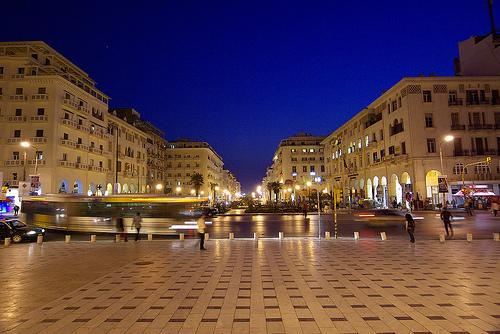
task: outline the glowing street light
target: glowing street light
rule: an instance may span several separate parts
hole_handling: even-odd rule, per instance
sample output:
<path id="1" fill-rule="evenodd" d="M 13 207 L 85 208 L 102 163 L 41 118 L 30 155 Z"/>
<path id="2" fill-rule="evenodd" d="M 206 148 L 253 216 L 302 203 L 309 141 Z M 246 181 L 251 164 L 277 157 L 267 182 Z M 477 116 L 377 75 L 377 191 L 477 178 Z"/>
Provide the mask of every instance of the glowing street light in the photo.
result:
<path id="1" fill-rule="evenodd" d="M 312 186 L 312 182 L 311 181 L 307 181 L 306 183 L 307 187 L 311 187 Z"/>
<path id="2" fill-rule="evenodd" d="M 20 146 L 24 148 L 28 148 L 33 147 L 31 148 L 35 149 L 35 163 L 34 174 L 37 175 L 38 163 L 38 148 L 27 141 L 22 141 L 21 143 L 20 141 Z M 27 155 L 26 157 L 26 152 L 24 152 L 24 181 L 26 181 L 26 161 Z"/>
<path id="3" fill-rule="evenodd" d="M 439 150 L 441 175 L 444 177 L 445 176 L 443 164 L 443 158 L 442 147 L 442 143 L 444 142 L 448 143 L 454 140 L 454 136 L 452 135 L 447 135 L 445 136 L 444 136 L 443 140 L 439 142 Z M 446 197 L 444 193 L 443 195 L 443 207 L 445 206 L 446 202 Z"/>
<path id="4" fill-rule="evenodd" d="M 183 189 L 179 186 L 177 186 L 175 190 L 177 194 L 178 196 L 181 191 Z"/>
<path id="5" fill-rule="evenodd" d="M 191 195 L 195 195 L 196 192 L 195 189 L 191 189 L 190 191 Z"/>
<path id="6" fill-rule="evenodd" d="M 163 185 L 159 183 L 155 185 L 155 187 L 157 191 L 161 191 L 163 189 Z"/>
<path id="7" fill-rule="evenodd" d="M 295 190 L 300 190 L 300 185 L 295 185 Z"/>

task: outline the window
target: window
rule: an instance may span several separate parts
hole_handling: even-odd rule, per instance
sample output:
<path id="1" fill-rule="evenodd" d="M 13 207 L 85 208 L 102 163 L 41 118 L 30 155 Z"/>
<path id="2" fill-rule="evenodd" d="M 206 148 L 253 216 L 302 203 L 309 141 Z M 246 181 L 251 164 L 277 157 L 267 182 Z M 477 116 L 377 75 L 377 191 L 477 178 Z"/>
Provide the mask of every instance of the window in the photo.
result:
<path id="1" fill-rule="evenodd" d="M 448 98 L 449 104 L 455 104 L 455 103 L 457 100 L 457 92 L 455 90 L 451 90 L 450 89 Z"/>
<path id="2" fill-rule="evenodd" d="M 38 108 L 37 110 L 37 114 L 38 116 L 42 116 L 45 115 L 45 109 L 43 108 Z"/>
<path id="3" fill-rule="evenodd" d="M 315 151 L 315 149 L 311 149 L 313 148 L 309 149 L 310 154 L 311 153 L 314 153 Z"/>
<path id="4" fill-rule="evenodd" d="M 323 165 L 320 166 L 320 170 L 323 174 L 325 171 L 325 166 Z"/>
<path id="5" fill-rule="evenodd" d="M 433 126 L 433 114 L 431 113 L 426 113 L 425 116 L 425 127 L 428 128 L 432 128 Z"/>
<path id="6" fill-rule="evenodd" d="M 397 110 L 398 106 L 397 105 L 397 100 L 393 100 L 395 101 L 392 101 L 392 109 L 393 111 Z"/>
<path id="7" fill-rule="evenodd" d="M 294 148 L 290 150 L 292 151 L 290 152 L 295 153 L 296 151 L 296 149 Z"/>
<path id="8" fill-rule="evenodd" d="M 4 73 L 4 67 L 0 67 L 0 75 L 3 75 Z"/>
<path id="9" fill-rule="evenodd" d="M 432 102 L 432 94 L 430 90 L 423 90 L 423 102 Z"/>
<path id="10" fill-rule="evenodd" d="M 15 95 L 23 95 L 23 88 L 16 88 L 15 93 Z"/>
<path id="11" fill-rule="evenodd" d="M 81 156 L 77 156 L 76 158 L 76 162 L 79 163 L 81 163 Z"/>
<path id="12" fill-rule="evenodd" d="M 457 175 L 461 175 L 463 170 L 464 174 L 467 174 L 467 169 L 464 170 L 464 164 L 462 163 L 456 163 L 454 166 L 453 170 L 453 174 Z"/>
<path id="13" fill-rule="evenodd" d="M 297 169 L 296 166 L 292 166 L 292 173 L 297 173 Z"/>
<path id="14" fill-rule="evenodd" d="M 365 147 L 368 147 L 369 143 L 369 137 L 367 134 L 365 137 Z"/>
<path id="15" fill-rule="evenodd" d="M 19 160 L 20 158 L 20 152 L 18 151 L 14 151 L 13 154 L 13 160 Z"/>
<path id="16" fill-rule="evenodd" d="M 67 133 L 63 133 L 63 139 L 65 140 L 69 140 L 69 135 Z"/>
<path id="17" fill-rule="evenodd" d="M 380 152 L 380 157 L 383 158 L 385 157 L 385 149 L 381 149 Z"/>
<path id="18" fill-rule="evenodd" d="M 307 166 L 303 166 L 303 172 L 307 172 Z"/>
<path id="19" fill-rule="evenodd" d="M 427 138 L 427 152 L 430 153 L 435 153 L 436 151 L 436 143 L 435 138 Z"/>
<path id="20" fill-rule="evenodd" d="M 36 151 L 36 159 L 38 160 L 42 160 L 43 158 L 43 151 Z"/>
<path id="21" fill-rule="evenodd" d="M 302 151 L 304 153 L 308 152 L 307 151 L 307 149 L 303 148 Z"/>
<path id="22" fill-rule="evenodd" d="M 82 144 L 82 138 L 77 138 L 77 142 L 78 144 Z"/>
<path id="23" fill-rule="evenodd" d="M 459 125 L 460 124 L 459 113 L 453 112 L 455 113 L 451 113 L 451 123 L 452 127 L 455 127 Z"/>
<path id="24" fill-rule="evenodd" d="M 46 94 L 46 87 L 39 87 L 38 90 L 38 94 Z"/>
<path id="25" fill-rule="evenodd" d="M 22 116 L 22 109 L 18 108 L 16 108 L 15 112 L 15 116 Z"/>
<path id="26" fill-rule="evenodd" d="M 23 67 L 17 69 L 17 74 L 23 75 L 25 72 L 25 68 Z"/>
<path id="27" fill-rule="evenodd" d="M 38 129 L 37 131 L 36 129 L 36 137 L 43 137 L 44 135 L 44 130 L 42 130 Z"/>
<path id="28" fill-rule="evenodd" d="M 402 142 L 401 145 L 401 150 L 402 152 L 400 153 L 404 154 L 407 154 L 406 150 L 406 146 L 405 142 Z"/>
<path id="29" fill-rule="evenodd" d="M 14 130 L 14 137 L 18 138 L 21 137 L 21 130 Z"/>
<path id="30" fill-rule="evenodd" d="M 383 140 L 384 138 L 384 133 L 382 128 L 380 131 L 379 138 L 380 136 L 380 140 Z"/>
<path id="31" fill-rule="evenodd" d="M 373 162 L 378 162 L 378 153 L 377 152 L 373 152 Z"/>
<path id="32" fill-rule="evenodd" d="M 3 90 L 1 86 L 0 89 L 0 96 L 3 95 Z M 1 75 L 1 74 L 0 73 L 0 75 Z"/>
<path id="33" fill-rule="evenodd" d="M 67 161 L 67 153 L 63 153 L 62 156 L 62 161 Z"/>
<path id="34" fill-rule="evenodd" d="M 315 172 L 315 167 L 316 166 L 312 165 L 310 167 L 310 172 Z"/>
<path id="35" fill-rule="evenodd" d="M 395 154 L 395 147 L 394 146 L 390 146 L 389 149 L 389 154 Z"/>
<path id="36" fill-rule="evenodd" d="M 18 174 L 19 173 L 16 172 L 12 173 L 13 180 L 18 180 Z"/>

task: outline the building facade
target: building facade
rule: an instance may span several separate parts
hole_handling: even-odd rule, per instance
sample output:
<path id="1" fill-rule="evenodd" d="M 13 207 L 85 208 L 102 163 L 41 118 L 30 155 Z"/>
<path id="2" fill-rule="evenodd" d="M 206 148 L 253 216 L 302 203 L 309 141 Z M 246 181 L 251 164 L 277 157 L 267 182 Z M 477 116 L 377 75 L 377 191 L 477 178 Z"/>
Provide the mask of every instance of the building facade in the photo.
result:
<path id="1" fill-rule="evenodd" d="M 349 204 L 364 199 L 373 200 L 386 207 L 394 202 L 403 203 L 407 196 L 434 204 L 443 203 L 443 198 L 451 202 L 462 186 L 462 175 L 466 184 L 482 185 L 499 195 L 500 168 L 498 156 L 500 152 L 500 76 L 457 76 L 453 77 L 427 77 L 405 78 L 388 90 L 350 120 L 329 135 L 322 143 L 325 148 L 326 167 L 329 190 L 336 193 L 338 200 Z M 447 175 L 448 193 L 444 195 L 439 194 L 438 180 L 441 175 Z"/>
<path id="2" fill-rule="evenodd" d="M 327 176 L 324 158 L 324 148 L 322 142 L 326 136 L 316 136 L 306 133 L 298 133 L 298 134 L 282 140 L 274 154 L 272 164 L 267 170 L 261 189 L 266 190 L 267 184 L 271 182 L 278 182 L 282 185 L 280 195 L 281 199 L 285 201 L 293 200 L 298 196 L 304 193 L 304 191 L 309 192 L 307 188 L 322 189 L 326 183 L 326 176 Z M 268 191 L 263 191 L 263 194 L 268 201 L 270 196 Z"/>
<path id="3" fill-rule="evenodd" d="M 220 200 L 230 197 L 224 191 L 230 192 L 229 175 L 224 169 L 224 164 L 222 158 L 208 143 L 186 139 L 182 139 L 169 142 L 167 146 L 166 185 L 165 193 L 181 196 L 189 196 L 194 194 L 195 188 L 191 182 L 191 178 L 194 173 L 200 173 L 203 177 L 203 184 L 199 190 L 199 195 L 208 197 L 212 200 Z M 231 188 L 239 191 L 238 186 L 234 185 L 235 179 Z M 233 196 L 236 194 L 232 192 L 229 194 Z"/>

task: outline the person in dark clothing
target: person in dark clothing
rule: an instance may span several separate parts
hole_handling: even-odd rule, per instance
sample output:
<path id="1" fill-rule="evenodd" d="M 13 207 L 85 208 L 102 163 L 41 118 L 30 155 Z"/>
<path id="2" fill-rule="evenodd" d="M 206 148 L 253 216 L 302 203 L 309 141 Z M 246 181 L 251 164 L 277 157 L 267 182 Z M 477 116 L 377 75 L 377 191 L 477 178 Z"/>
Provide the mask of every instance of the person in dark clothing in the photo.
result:
<path id="1" fill-rule="evenodd" d="M 15 205 L 14 208 L 14 212 L 15 216 L 18 216 L 20 207 L 17 205 Z"/>
<path id="2" fill-rule="evenodd" d="M 410 242 L 413 243 L 415 243 L 414 233 L 415 229 L 415 223 L 413 218 L 411 214 L 409 213 L 408 212 L 405 216 L 406 220 L 406 228 L 408 232 L 410 238 Z"/>
<path id="3" fill-rule="evenodd" d="M 302 208 L 303 210 L 304 218 L 307 218 L 308 206 L 308 205 L 305 201 L 303 204 L 303 208 Z"/>
<path id="4" fill-rule="evenodd" d="M 447 237 L 449 237 L 450 236 L 449 229 L 451 233 L 451 237 L 453 237 L 454 232 L 451 224 L 451 219 L 452 221 L 453 215 L 448 210 L 446 207 L 444 207 L 440 215 L 441 220 L 443 220 L 444 225 Z"/>
<path id="5" fill-rule="evenodd" d="M 126 232 L 125 231 L 123 216 L 122 218 L 121 216 L 117 218 L 117 230 L 120 234 L 120 239 L 122 239 L 126 242 L 128 242 L 128 236 Z"/>

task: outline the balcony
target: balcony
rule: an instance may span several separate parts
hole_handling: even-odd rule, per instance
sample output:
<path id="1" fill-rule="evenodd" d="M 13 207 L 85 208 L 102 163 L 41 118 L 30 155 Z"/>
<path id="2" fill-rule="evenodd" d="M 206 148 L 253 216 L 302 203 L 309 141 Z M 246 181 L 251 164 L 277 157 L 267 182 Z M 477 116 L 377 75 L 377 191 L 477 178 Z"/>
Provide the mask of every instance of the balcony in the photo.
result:
<path id="1" fill-rule="evenodd" d="M 69 168 L 73 168 L 75 167 L 75 163 L 64 160 L 60 160 L 59 162 L 59 166 Z"/>
<path id="2" fill-rule="evenodd" d="M 37 159 L 31 159 L 33 160 L 28 160 L 28 165 L 35 166 L 35 165 L 40 166 L 45 166 L 46 164 L 46 160 L 41 159 L 35 160 Z"/>
<path id="3" fill-rule="evenodd" d="M 79 130 L 89 133 L 90 132 L 90 128 L 89 127 L 82 124 L 77 124 L 76 128 Z"/>
<path id="4" fill-rule="evenodd" d="M 27 101 L 28 99 L 28 97 L 24 95 L 11 95 L 10 98 L 11 101 Z"/>
<path id="5" fill-rule="evenodd" d="M 391 136 L 395 135 L 404 131 L 404 128 L 403 123 L 399 123 L 395 125 L 390 127 L 390 136 Z"/>
<path id="6" fill-rule="evenodd" d="M 17 187 L 19 186 L 19 180 L 4 180 L 3 184 L 4 186 Z"/>
<path id="7" fill-rule="evenodd" d="M 32 95 L 32 100 L 37 101 L 48 101 L 48 95 L 46 94 L 34 94 L 36 95 Z"/>
<path id="8" fill-rule="evenodd" d="M 16 159 L 18 160 L 5 160 L 4 162 L 4 166 L 11 166 L 9 167 L 16 166 L 22 166 L 24 165 L 24 161 L 22 160 Z"/>
<path id="9" fill-rule="evenodd" d="M 463 99 L 461 98 L 455 98 L 457 99 L 452 99 L 448 100 L 448 106 L 462 106 L 463 104 Z"/>
<path id="10" fill-rule="evenodd" d="M 20 142 L 27 140 L 20 137 L 10 137 L 12 138 L 7 138 L 7 143 L 10 144 L 17 144 L 22 143 Z"/>
<path id="11" fill-rule="evenodd" d="M 469 151 L 467 150 L 454 150 L 453 153 L 454 156 L 469 156 Z"/>
<path id="12" fill-rule="evenodd" d="M 47 138 L 45 137 L 30 137 L 29 140 L 29 142 L 37 144 L 37 143 L 39 144 L 43 144 L 47 143 Z"/>
<path id="13" fill-rule="evenodd" d="M 11 75 L 11 79 L 24 79 L 25 75 L 23 74 L 13 74 L 15 75 Z"/>
<path id="14" fill-rule="evenodd" d="M 73 128 L 77 128 L 77 124 L 78 125 L 75 121 L 68 119 L 62 118 L 61 120 L 62 124 Z"/>
<path id="15" fill-rule="evenodd" d="M 97 137 L 102 138 L 104 137 L 104 131 L 100 129 L 93 129 L 95 130 L 89 129 L 90 134 L 91 134 Z"/>
<path id="16" fill-rule="evenodd" d="M 90 165 L 89 164 L 88 169 L 89 171 L 98 172 L 102 172 L 104 171 L 102 167 Z"/>
<path id="17" fill-rule="evenodd" d="M 98 155 L 103 155 L 104 151 L 96 147 L 91 147 L 93 146 L 89 147 L 89 152 L 94 153 Z"/>
<path id="18" fill-rule="evenodd" d="M 469 106 L 477 106 L 486 105 L 490 104 L 490 100 L 487 98 L 485 98 L 481 100 L 477 99 L 467 99 L 466 101 L 466 105 Z"/>
<path id="19" fill-rule="evenodd" d="M 454 156 L 483 156 L 500 155 L 500 151 L 498 150 L 492 149 L 486 150 L 482 149 L 484 150 L 454 150 L 453 153 Z"/>
<path id="20" fill-rule="evenodd" d="M 461 124 L 452 124 L 451 126 L 451 130 L 456 131 L 461 130 L 465 130 L 466 128 L 466 126 Z"/>
<path id="21" fill-rule="evenodd" d="M 7 120 L 9 121 L 7 122 L 17 123 L 26 122 L 26 117 L 24 116 L 8 116 Z"/>
<path id="22" fill-rule="evenodd" d="M 88 114 L 90 114 L 90 112 L 88 108 L 84 106 L 80 105 L 78 105 L 77 109 L 84 112 Z"/>
<path id="23" fill-rule="evenodd" d="M 68 106 L 66 107 L 74 108 L 72 109 L 78 110 L 79 104 L 73 100 L 69 99 L 64 99 L 63 101 L 63 105 Z"/>
<path id="24" fill-rule="evenodd" d="M 468 130 L 489 130 L 493 129 L 493 125 L 491 124 L 469 124 L 468 126 Z"/>
<path id="25" fill-rule="evenodd" d="M 79 169 L 83 169 L 87 170 L 88 169 L 88 165 L 84 163 L 78 162 L 77 161 L 74 165 L 75 167 Z"/>
<path id="26" fill-rule="evenodd" d="M 30 117 L 30 121 L 35 122 L 47 122 L 48 120 L 48 116 L 43 116 L 43 115 L 41 116 L 32 116 Z"/>
<path id="27" fill-rule="evenodd" d="M 471 150 L 471 156 L 480 156 L 497 155 L 497 151 L 495 150 Z"/>
<path id="28" fill-rule="evenodd" d="M 64 146 L 71 147 L 69 148 L 74 148 L 76 147 L 76 143 L 70 140 L 62 139 L 60 139 L 60 144 Z"/>
<path id="29" fill-rule="evenodd" d="M 84 151 L 88 151 L 88 146 L 82 143 L 77 143 L 76 146 L 76 148 Z"/>

